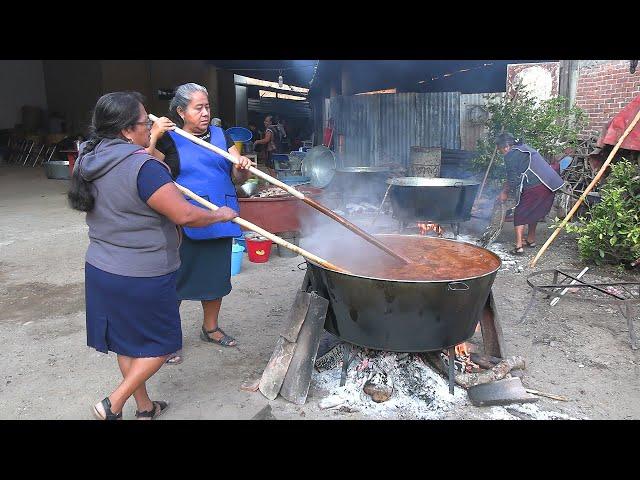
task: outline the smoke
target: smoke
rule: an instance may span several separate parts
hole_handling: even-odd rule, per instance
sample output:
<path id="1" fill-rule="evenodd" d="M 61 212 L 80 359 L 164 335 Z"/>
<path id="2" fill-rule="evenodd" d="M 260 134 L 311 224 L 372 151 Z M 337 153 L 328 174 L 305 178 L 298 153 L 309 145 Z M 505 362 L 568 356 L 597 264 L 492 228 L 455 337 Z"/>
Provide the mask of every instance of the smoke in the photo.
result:
<path id="1" fill-rule="evenodd" d="M 342 267 L 355 270 L 360 265 L 392 261 L 387 254 L 341 224 L 318 211 L 309 207 L 301 217 L 301 234 L 300 247 L 330 262 Z M 342 177 L 337 174 L 333 181 L 316 200 L 358 226 L 371 235 L 371 224 L 376 215 L 386 188 L 385 175 L 353 174 Z M 348 178 L 360 176 L 364 177 L 354 182 Z M 391 200 L 387 198 L 385 206 Z"/>

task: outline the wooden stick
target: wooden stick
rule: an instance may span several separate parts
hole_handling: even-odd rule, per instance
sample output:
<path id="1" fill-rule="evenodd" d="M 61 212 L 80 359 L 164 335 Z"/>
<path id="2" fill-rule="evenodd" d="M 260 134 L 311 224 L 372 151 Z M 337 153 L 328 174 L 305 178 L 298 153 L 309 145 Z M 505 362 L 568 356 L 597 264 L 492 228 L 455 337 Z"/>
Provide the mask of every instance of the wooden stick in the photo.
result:
<path id="1" fill-rule="evenodd" d="M 525 391 L 528 393 L 553 399 L 555 400 L 564 401 L 569 401 L 569 399 L 565 397 L 558 395 L 541 392 L 536 390 L 525 388 Z"/>
<path id="2" fill-rule="evenodd" d="M 358 227 L 321 204 L 306 196 L 301 192 L 254 167 L 249 167 L 248 170 L 255 175 L 277 186 L 338 222 L 373 245 L 406 264 L 412 263 L 410 260 L 398 254 L 378 240 Z M 174 132 L 190 140 L 195 143 L 220 155 L 234 164 L 239 164 L 238 160 L 232 155 L 216 146 L 193 135 L 175 126 Z M 159 119 L 154 115 L 149 113 L 149 119 L 155 122 Z"/>
<path id="3" fill-rule="evenodd" d="M 480 189 L 478 193 L 477 198 L 479 200 L 483 192 L 484 187 L 488 177 L 489 172 L 494 161 L 497 153 L 497 145 L 494 149 L 493 155 L 488 166 L 483 179 Z"/>
<path id="4" fill-rule="evenodd" d="M 590 267 L 585 267 L 576 277 L 576 279 L 572 280 L 569 285 L 575 285 L 577 282 L 578 284 L 577 279 L 581 278 L 586 272 L 589 268 Z M 550 306 L 554 306 L 560 301 L 560 297 L 556 297 L 550 302 Z M 560 292 L 560 296 L 562 296 L 566 294 L 570 287 L 566 287 Z"/>
<path id="5" fill-rule="evenodd" d="M 571 210 L 562 222 L 556 229 L 533 259 L 529 266 L 534 267 L 538 260 L 542 255 L 579 208 L 580 204 L 584 201 L 588 194 L 595 186 L 602 176 L 626 137 L 633 129 L 640 119 L 640 109 L 633 120 L 627 128 L 614 147 L 606 160 L 595 177 L 582 194 Z"/>
<path id="6" fill-rule="evenodd" d="M 276 243 L 295 252 L 296 253 L 326 268 L 340 272 L 349 274 L 350 272 L 335 265 L 297 246 L 286 241 L 254 224 L 236 216 L 232 221 L 271 240 Z M 220 209 L 215 205 L 202 198 L 188 189 L 174 182 L 176 186 L 182 193 L 196 201 L 202 205 L 214 211 Z"/>

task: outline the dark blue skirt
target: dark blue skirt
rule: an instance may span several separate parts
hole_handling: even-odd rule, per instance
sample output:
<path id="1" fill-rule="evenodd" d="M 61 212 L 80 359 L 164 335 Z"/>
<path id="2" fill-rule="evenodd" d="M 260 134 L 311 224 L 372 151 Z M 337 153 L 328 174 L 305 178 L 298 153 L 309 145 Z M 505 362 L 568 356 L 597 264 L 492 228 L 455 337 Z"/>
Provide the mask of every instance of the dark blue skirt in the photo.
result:
<path id="1" fill-rule="evenodd" d="M 86 324 L 87 328 L 87 345 L 105 353 L 110 351 L 133 358 L 156 357 L 170 354 L 182 348 L 182 337 L 181 324 L 176 293 L 176 272 L 156 277 L 131 277 L 112 274 L 85 263 Z"/>
<path id="2" fill-rule="evenodd" d="M 217 300 L 231 293 L 231 260 L 232 238 L 222 238 L 206 240 L 193 240 L 183 234 L 180 250 L 181 265 L 177 273 L 177 293 L 179 300 Z"/>

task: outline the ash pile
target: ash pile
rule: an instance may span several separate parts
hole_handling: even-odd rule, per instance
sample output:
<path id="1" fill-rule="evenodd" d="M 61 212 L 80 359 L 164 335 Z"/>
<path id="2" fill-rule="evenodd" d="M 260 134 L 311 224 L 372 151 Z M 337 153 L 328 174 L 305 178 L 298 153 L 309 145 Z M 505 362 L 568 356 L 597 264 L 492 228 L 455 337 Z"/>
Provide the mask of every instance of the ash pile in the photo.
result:
<path id="1" fill-rule="evenodd" d="M 360 413 L 365 416 L 380 419 L 431 419 L 464 418 L 511 420 L 524 419 L 572 419 L 568 415 L 557 411 L 548 411 L 533 403 L 539 398 L 524 391 L 519 377 L 523 376 L 524 358 L 515 356 L 505 359 L 499 359 L 472 352 L 474 344 L 462 344 L 456 349 L 455 364 L 457 386 L 451 396 L 445 373 L 448 367 L 448 357 L 444 352 L 412 353 L 384 352 L 350 345 L 346 378 L 343 377 L 344 343 L 338 342 L 319 350 L 311 383 L 316 388 L 328 392 L 318 403 L 319 409 L 347 413 Z M 568 401 L 563 397 L 552 395 L 555 400 Z M 341 387 L 341 378 L 347 381 Z M 473 409 L 473 405 L 484 408 Z M 534 391 L 543 396 L 549 395 Z"/>
<path id="2" fill-rule="evenodd" d="M 464 405 L 466 401 L 466 394 L 463 389 L 455 388 L 454 395 L 450 395 L 447 380 L 431 369 L 419 354 L 384 352 L 351 346 L 352 359 L 347 372 L 345 386 L 339 386 L 342 373 L 342 349 L 340 344 L 318 359 L 312 381 L 315 387 L 329 391 L 329 395 L 319 401 L 320 409 L 334 409 L 348 413 L 359 412 L 379 418 L 420 419 L 435 419 L 442 418 L 457 406 Z"/>

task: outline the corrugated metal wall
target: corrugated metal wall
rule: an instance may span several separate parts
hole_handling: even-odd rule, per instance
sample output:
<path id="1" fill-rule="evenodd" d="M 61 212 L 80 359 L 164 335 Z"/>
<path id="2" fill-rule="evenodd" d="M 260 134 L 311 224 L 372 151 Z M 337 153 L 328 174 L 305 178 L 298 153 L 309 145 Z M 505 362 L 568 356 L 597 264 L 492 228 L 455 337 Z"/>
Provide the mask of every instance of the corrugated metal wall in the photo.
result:
<path id="1" fill-rule="evenodd" d="M 345 135 L 344 154 L 340 156 L 345 166 L 381 165 L 387 163 L 397 163 L 408 166 L 410 146 L 437 147 L 452 149 L 460 149 L 460 92 L 445 92 L 443 93 L 410 93 L 348 96 L 331 98 L 329 117 L 334 117 L 336 128 L 336 135 Z"/>
<path id="2" fill-rule="evenodd" d="M 462 150 L 476 150 L 477 146 L 477 140 L 486 134 L 487 130 L 484 123 L 488 117 L 488 112 L 486 108 L 488 100 L 487 96 L 490 95 L 492 99 L 499 100 L 504 96 L 504 92 L 499 93 L 487 94 L 462 94 L 460 98 L 460 124 L 461 146 Z"/>

